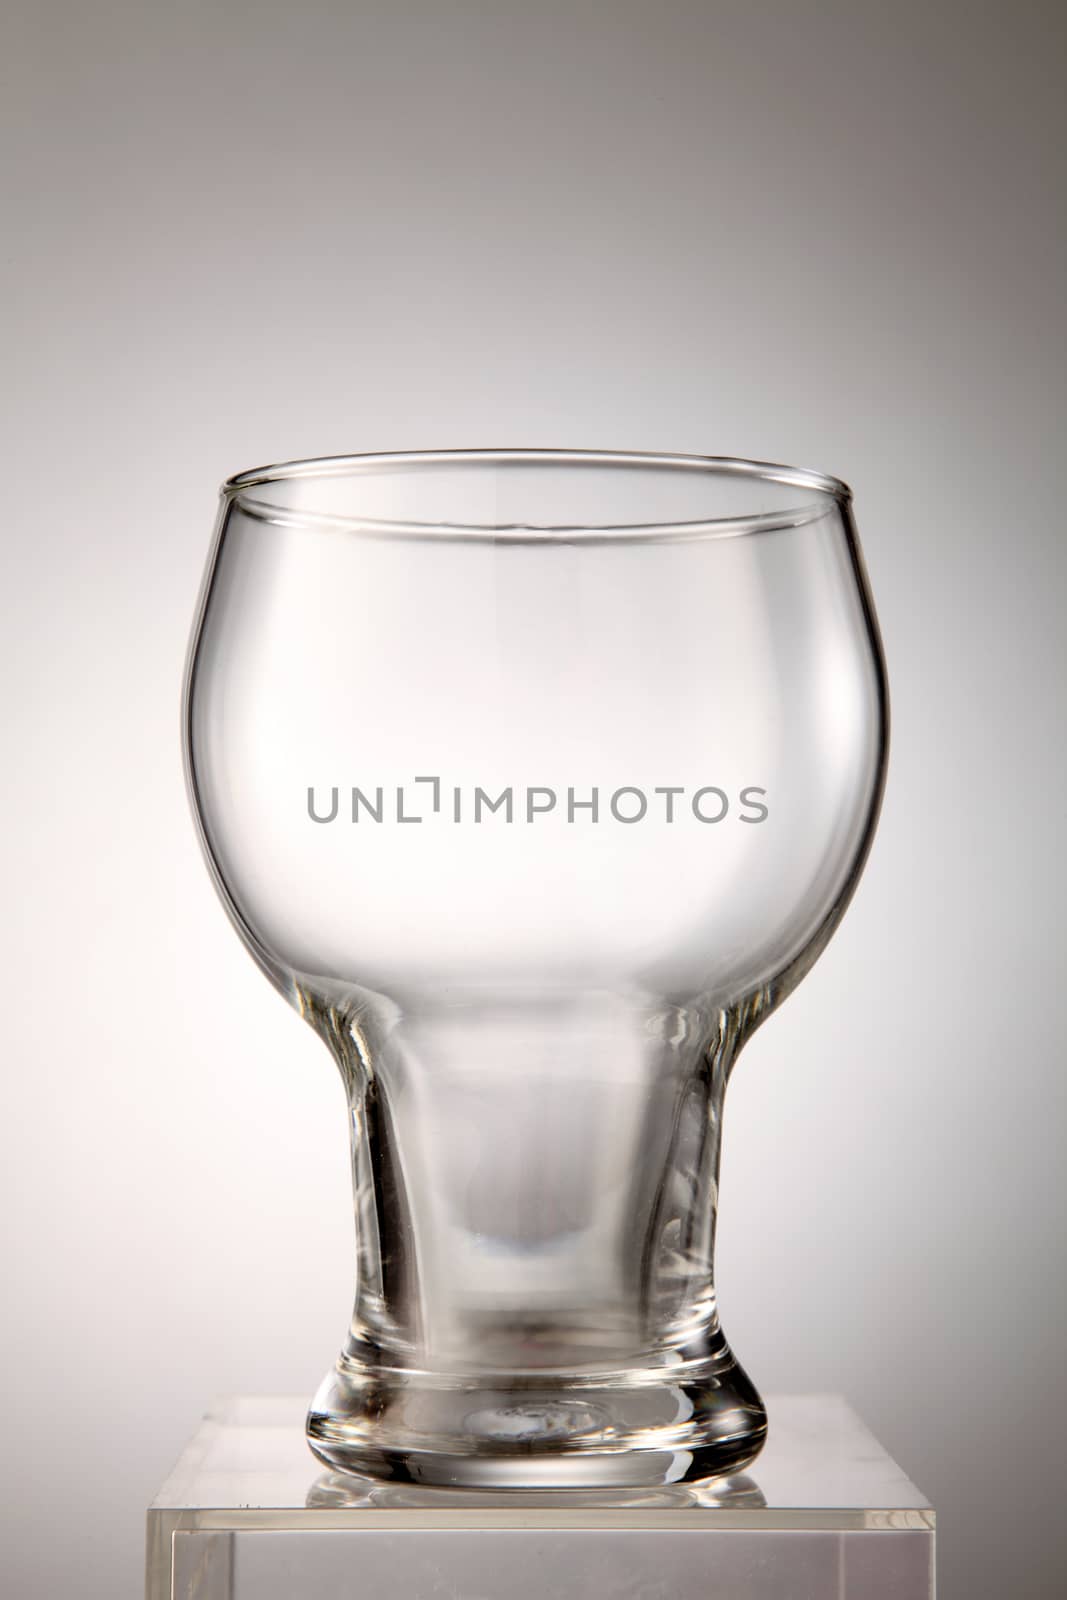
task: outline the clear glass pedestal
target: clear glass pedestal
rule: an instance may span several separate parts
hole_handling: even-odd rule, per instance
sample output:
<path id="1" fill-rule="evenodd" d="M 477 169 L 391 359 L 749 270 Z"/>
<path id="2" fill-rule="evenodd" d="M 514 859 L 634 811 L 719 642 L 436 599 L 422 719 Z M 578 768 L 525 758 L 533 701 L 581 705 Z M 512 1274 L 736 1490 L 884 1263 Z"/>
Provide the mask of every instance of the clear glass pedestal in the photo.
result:
<path id="1" fill-rule="evenodd" d="M 295 1399 L 238 1398 L 222 1402 L 206 1417 L 148 1512 L 146 1600 L 500 1600 L 543 1600 L 543 1596 L 675 1600 L 929 1600 L 934 1594 L 934 1511 L 840 1397 L 794 1396 L 769 1400 L 770 1430 L 767 1445 L 749 1473 L 700 1487 L 677 1485 L 652 1490 L 483 1493 L 380 1483 L 322 1470 L 308 1451 L 304 1435 L 305 1402 Z"/>

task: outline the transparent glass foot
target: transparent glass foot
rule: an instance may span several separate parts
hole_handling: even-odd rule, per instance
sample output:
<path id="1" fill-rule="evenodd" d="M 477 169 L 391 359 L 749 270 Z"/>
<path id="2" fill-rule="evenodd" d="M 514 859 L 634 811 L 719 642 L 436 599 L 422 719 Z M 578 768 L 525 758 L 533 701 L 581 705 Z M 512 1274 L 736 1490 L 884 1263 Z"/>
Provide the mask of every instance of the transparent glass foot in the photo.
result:
<path id="1" fill-rule="evenodd" d="M 719 1357 L 687 1364 L 684 1376 L 673 1382 L 662 1372 L 566 1376 L 556 1372 L 462 1379 L 401 1371 L 366 1370 L 342 1358 L 313 1401 L 307 1421 L 309 1445 L 319 1459 L 341 1471 L 406 1483 L 487 1489 L 588 1488 L 598 1486 L 635 1488 L 718 1479 L 741 1470 L 758 1455 L 766 1435 L 766 1411 L 754 1387 L 723 1345 Z"/>

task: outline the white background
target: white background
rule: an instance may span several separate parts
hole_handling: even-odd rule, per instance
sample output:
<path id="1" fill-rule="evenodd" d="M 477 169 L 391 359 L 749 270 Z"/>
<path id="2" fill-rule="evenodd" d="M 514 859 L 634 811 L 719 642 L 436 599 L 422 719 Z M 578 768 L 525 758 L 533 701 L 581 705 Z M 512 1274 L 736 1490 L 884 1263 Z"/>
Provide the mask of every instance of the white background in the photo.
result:
<path id="1" fill-rule="evenodd" d="M 851 481 L 889 661 L 895 723 L 888 796 L 873 856 L 845 924 L 811 976 L 751 1045 L 732 1083 L 725 1138 L 719 1280 L 728 1336 L 762 1390 L 843 1390 L 939 1509 L 944 1600 L 1059 1594 L 1064 1550 L 1063 583 L 1063 11 L 1051 4 L 625 3 L 163 4 L 16 0 L 5 8 L 3 128 L 5 902 L 1 1571 L 5 1596 L 112 1598 L 140 1592 L 143 1510 L 211 1397 L 233 1390 L 311 1393 L 337 1350 L 349 1313 L 353 1257 L 342 1093 L 325 1050 L 256 972 L 216 903 L 186 809 L 177 743 L 180 670 L 222 476 L 269 459 L 356 450 L 521 444 L 734 453 L 810 465 Z"/>

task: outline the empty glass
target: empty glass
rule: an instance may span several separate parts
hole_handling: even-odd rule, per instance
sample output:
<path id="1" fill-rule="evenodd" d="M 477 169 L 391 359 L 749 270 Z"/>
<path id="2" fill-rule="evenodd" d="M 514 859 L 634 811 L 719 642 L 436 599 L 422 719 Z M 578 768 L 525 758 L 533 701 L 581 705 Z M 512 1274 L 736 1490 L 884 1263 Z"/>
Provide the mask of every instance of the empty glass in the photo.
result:
<path id="1" fill-rule="evenodd" d="M 184 719 L 189 786 L 207 858 L 234 924 L 261 968 L 323 1038 L 342 1072 L 351 1122 L 357 1253 L 355 1309 L 344 1349 L 309 1410 L 310 1447 L 330 1466 L 386 1478 L 484 1488 L 634 1486 L 708 1479 L 739 1470 L 758 1453 L 767 1424 L 761 1400 L 724 1340 L 715 1305 L 713 1252 L 723 1092 L 742 1043 L 810 968 L 842 916 L 871 840 L 884 780 L 887 728 L 883 662 L 845 485 L 814 473 L 730 459 L 589 452 L 494 450 L 332 458 L 267 468 L 228 481 L 190 653 Z"/>

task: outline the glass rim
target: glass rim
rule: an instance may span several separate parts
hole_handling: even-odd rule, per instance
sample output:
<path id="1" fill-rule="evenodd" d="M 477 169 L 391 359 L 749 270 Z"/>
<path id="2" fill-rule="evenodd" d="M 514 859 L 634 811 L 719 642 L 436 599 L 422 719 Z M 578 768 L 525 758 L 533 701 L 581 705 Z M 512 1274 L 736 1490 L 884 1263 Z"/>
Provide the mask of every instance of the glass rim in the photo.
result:
<path id="1" fill-rule="evenodd" d="M 742 457 L 647 451 L 491 447 L 487 448 L 370 452 L 294 459 L 245 470 L 226 479 L 219 490 L 223 502 L 236 502 L 257 520 L 294 526 L 345 527 L 389 536 L 537 540 L 563 536 L 584 541 L 658 537 L 689 538 L 793 528 L 821 519 L 832 504 L 846 509 L 853 493 L 845 481 L 818 471 Z M 249 492 L 276 483 L 363 475 L 389 471 L 466 465 L 592 467 L 701 474 L 778 484 L 807 492 L 808 498 L 794 506 L 742 515 L 711 516 L 694 520 L 627 523 L 519 524 L 513 523 L 409 522 L 284 507 Z"/>

